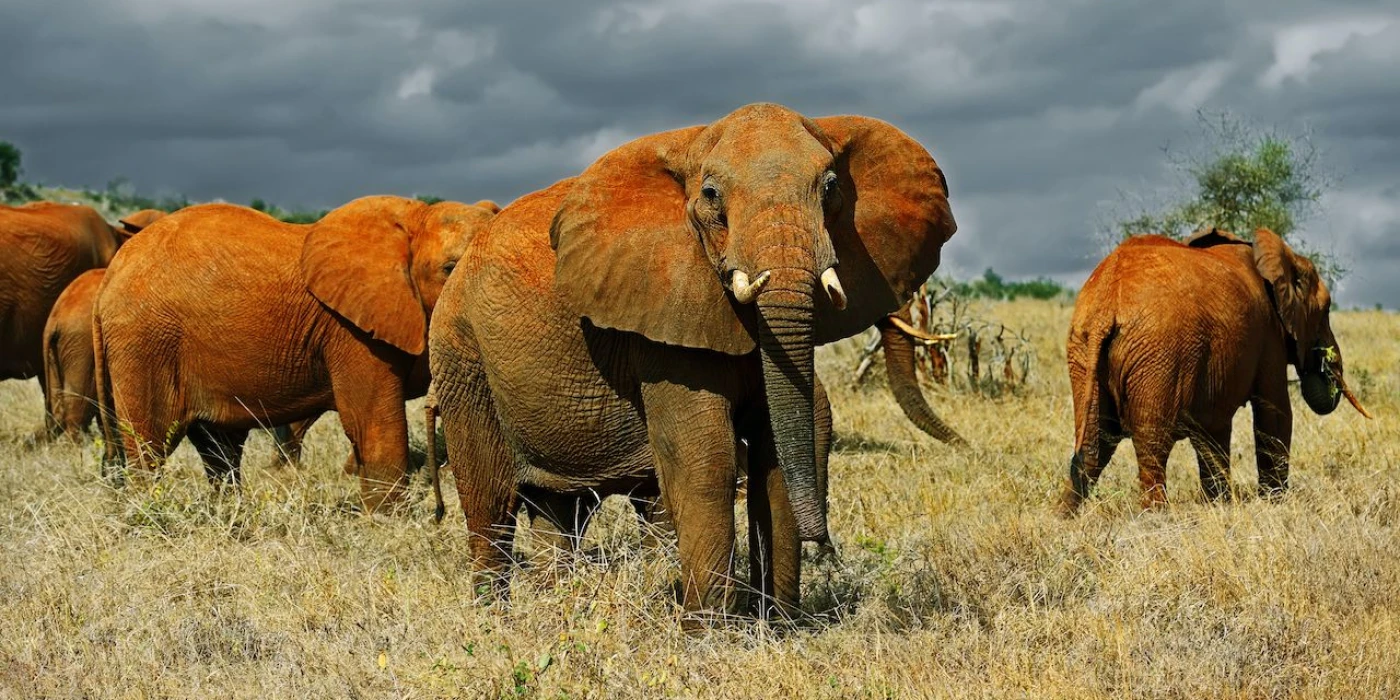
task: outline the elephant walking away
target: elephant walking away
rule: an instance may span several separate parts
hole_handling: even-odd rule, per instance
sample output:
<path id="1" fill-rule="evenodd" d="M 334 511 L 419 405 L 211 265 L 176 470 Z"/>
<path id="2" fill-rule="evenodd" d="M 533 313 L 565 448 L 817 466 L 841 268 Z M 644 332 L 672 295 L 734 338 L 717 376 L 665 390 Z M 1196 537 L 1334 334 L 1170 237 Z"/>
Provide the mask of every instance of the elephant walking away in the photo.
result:
<path id="1" fill-rule="evenodd" d="M 87 271 L 106 266 L 120 247 L 145 221 L 146 211 L 127 218 L 120 227 L 113 227 L 90 207 L 49 202 L 36 202 L 17 207 L 0 205 L 0 380 L 38 377 L 47 409 L 52 400 L 49 382 L 44 372 L 44 328 L 51 311 L 60 294 L 80 275 Z M 56 427 L 46 409 L 46 425 L 41 434 L 54 432 Z"/>
<path id="2" fill-rule="evenodd" d="M 1138 460 L 1142 507 L 1151 508 L 1166 504 L 1165 468 L 1174 443 L 1187 438 L 1195 448 L 1202 487 L 1208 499 L 1222 499 L 1231 496 L 1229 469 L 1232 418 L 1246 402 L 1252 409 L 1260 493 L 1277 495 L 1288 487 L 1293 422 L 1286 369 L 1291 365 L 1301 379 L 1301 393 L 1308 407 L 1322 416 L 1334 411 L 1343 395 L 1362 414 L 1370 417 L 1346 385 L 1341 349 L 1330 325 L 1331 296 L 1314 266 L 1268 229 L 1258 229 L 1252 243 L 1218 230 L 1203 231 L 1184 244 L 1159 235 L 1139 236 L 1125 241 L 1094 270 L 1077 297 L 1067 349 L 1075 418 L 1074 452 L 1058 509 L 1064 515 L 1076 513 L 1123 437 L 1131 437 Z"/>

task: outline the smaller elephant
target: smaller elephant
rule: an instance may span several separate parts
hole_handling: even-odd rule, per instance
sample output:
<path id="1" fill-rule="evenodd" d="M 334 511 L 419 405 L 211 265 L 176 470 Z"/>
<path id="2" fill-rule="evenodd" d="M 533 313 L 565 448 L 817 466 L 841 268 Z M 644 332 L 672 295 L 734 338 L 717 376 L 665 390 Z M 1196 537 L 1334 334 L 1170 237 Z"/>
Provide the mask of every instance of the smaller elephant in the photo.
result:
<path id="1" fill-rule="evenodd" d="M 131 235 L 131 226 L 113 227 L 91 207 L 50 202 L 34 202 L 18 207 L 0 206 L 0 380 L 38 378 L 47 405 L 50 391 L 43 367 L 44 327 L 50 312 L 61 293 L 73 280 L 86 271 L 107 266 L 118 249 Z"/>
<path id="2" fill-rule="evenodd" d="M 43 359 L 47 408 L 45 437 L 54 437 L 61 433 L 76 441 L 97 416 L 96 392 L 92 338 L 92 313 L 98 289 L 105 272 L 105 267 L 83 272 L 65 288 L 54 303 L 43 330 Z M 125 233 L 134 234 L 165 215 L 163 211 L 148 208 L 122 218 L 119 222 Z"/>
<path id="3" fill-rule="evenodd" d="M 1165 467 L 1175 442 L 1188 438 L 1195 448 L 1203 491 L 1212 500 L 1230 497 L 1229 452 L 1233 414 L 1247 402 L 1252 406 L 1260 493 L 1267 496 L 1283 492 L 1288 485 L 1292 419 L 1286 367 L 1293 366 L 1301 380 L 1301 393 L 1308 406 L 1319 415 L 1331 413 L 1344 395 L 1359 412 L 1370 417 L 1344 382 L 1342 354 L 1330 325 L 1331 296 L 1314 266 L 1269 229 L 1257 229 L 1252 243 L 1215 229 L 1197 234 L 1184 244 L 1156 234 L 1127 239 L 1092 272 L 1077 299 L 1067 346 L 1076 427 L 1074 452 L 1058 509 L 1064 516 L 1076 513 L 1124 436 L 1131 436 L 1137 456 L 1142 508 L 1154 508 L 1166 504 Z"/>

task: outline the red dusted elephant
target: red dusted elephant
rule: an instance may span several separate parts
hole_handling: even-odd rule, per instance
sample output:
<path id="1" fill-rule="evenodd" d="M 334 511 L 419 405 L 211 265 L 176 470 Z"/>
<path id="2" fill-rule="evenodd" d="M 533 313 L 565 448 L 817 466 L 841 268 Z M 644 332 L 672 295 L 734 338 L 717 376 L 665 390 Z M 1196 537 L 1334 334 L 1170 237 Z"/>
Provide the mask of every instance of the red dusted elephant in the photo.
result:
<path id="1" fill-rule="evenodd" d="M 404 402 L 414 383 L 428 384 L 414 373 L 423 363 L 428 321 L 445 281 L 472 239 L 497 212 L 495 204 L 426 203 L 397 196 L 361 197 L 334 210 L 314 224 L 288 224 L 249 208 L 223 204 L 192 206 L 154 223 L 117 256 L 102 284 L 94 314 L 98 391 L 112 418 L 103 415 L 109 462 L 127 458 L 153 470 L 186 434 L 200 454 L 211 482 L 236 484 L 243 443 L 251 429 L 308 419 L 328 410 L 338 410 L 359 470 L 362 498 L 369 511 L 401 500 L 409 456 Z"/>
<path id="2" fill-rule="evenodd" d="M 810 119 L 775 104 L 743 107 L 712 124 L 645 136 L 607 153 L 579 176 L 517 200 L 501 213 L 449 283 L 430 332 L 430 361 L 449 454 L 478 572 L 499 582 L 505 578 L 515 505 L 532 493 L 623 493 L 656 478 L 679 539 L 684 609 L 691 611 L 728 607 L 732 598 L 735 484 L 742 449 L 747 451 L 752 580 L 767 609 L 789 612 L 799 603 L 800 541 L 828 541 L 820 456 L 813 346 L 857 334 L 902 306 L 939 263 L 941 247 L 955 231 L 943 173 L 924 147 L 888 123 L 862 117 Z"/>
<path id="3" fill-rule="evenodd" d="M 43 366 L 43 331 L 53 305 L 65 288 L 83 272 L 106 266 L 131 232 L 126 228 L 114 228 L 91 207 L 50 202 L 36 202 L 17 207 L 0 206 L 0 380 L 38 377 L 47 407 L 50 390 Z"/>
<path id="4" fill-rule="evenodd" d="M 42 336 L 48 434 L 49 438 L 61 433 L 75 440 L 98 415 L 95 380 L 91 317 L 98 288 L 105 273 L 105 267 L 83 272 L 67 286 L 55 301 L 45 324 Z M 119 222 L 128 234 L 136 233 L 166 214 L 149 208 L 124 217 Z"/>
<path id="5" fill-rule="evenodd" d="M 1232 417 L 1247 402 L 1252 408 L 1260 492 L 1267 496 L 1287 489 L 1293 423 L 1286 370 L 1291 364 L 1301 379 L 1301 393 L 1308 407 L 1320 415 L 1331 413 L 1344 395 L 1359 412 L 1370 417 L 1345 384 L 1342 352 L 1330 326 L 1331 296 L 1313 264 L 1268 229 L 1258 229 L 1252 243 L 1216 229 L 1200 233 L 1184 244 L 1159 235 L 1139 236 L 1125 241 L 1094 270 L 1077 297 L 1067 348 L 1075 417 L 1075 447 L 1058 510 L 1066 516 L 1078 511 L 1123 437 L 1131 436 L 1137 457 L 1143 508 L 1166 504 L 1165 466 L 1175 443 L 1188 438 L 1195 449 L 1203 491 L 1211 499 L 1228 498 Z"/>

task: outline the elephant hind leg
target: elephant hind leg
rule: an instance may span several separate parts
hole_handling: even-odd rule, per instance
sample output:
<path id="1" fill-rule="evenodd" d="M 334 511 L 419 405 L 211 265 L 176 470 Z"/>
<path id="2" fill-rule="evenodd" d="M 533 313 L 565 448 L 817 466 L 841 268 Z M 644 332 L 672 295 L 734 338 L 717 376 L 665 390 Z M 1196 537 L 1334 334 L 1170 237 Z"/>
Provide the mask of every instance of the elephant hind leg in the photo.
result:
<path id="1" fill-rule="evenodd" d="M 550 548 L 576 553 L 580 548 L 583 534 L 594 513 L 601 504 L 601 500 L 593 493 L 573 494 L 561 494 L 528 486 L 521 486 L 519 496 L 531 518 L 531 527 L 535 534 L 542 537 Z M 549 522 L 555 532 L 556 537 L 549 537 L 540 529 L 541 521 Z"/>
<path id="2" fill-rule="evenodd" d="M 248 435 L 248 430 L 221 429 L 204 422 L 196 422 L 190 426 L 189 438 L 203 461 L 206 477 L 216 489 L 237 488 L 241 483 L 240 465 L 245 441 Z"/>
<path id="3" fill-rule="evenodd" d="M 1169 430 L 1154 425 L 1150 428 L 1135 431 L 1132 439 L 1138 463 L 1140 492 L 1140 503 L 1143 510 L 1150 510 L 1164 507 L 1167 503 L 1166 476 L 1166 467 L 1175 442 Z"/>
<path id="4" fill-rule="evenodd" d="M 1198 467 L 1203 493 L 1209 501 L 1229 500 L 1232 496 L 1230 476 L 1230 457 L 1231 429 L 1228 424 L 1222 429 L 1194 432 L 1190 439 L 1197 456 Z"/>
<path id="5" fill-rule="evenodd" d="M 1084 500 L 1088 498 L 1099 480 L 1104 469 L 1111 460 L 1122 438 L 1122 427 L 1105 396 L 1101 401 L 1101 408 L 1092 440 L 1077 446 L 1069 464 L 1069 473 L 1056 510 L 1060 516 L 1069 517 L 1076 513 Z"/>

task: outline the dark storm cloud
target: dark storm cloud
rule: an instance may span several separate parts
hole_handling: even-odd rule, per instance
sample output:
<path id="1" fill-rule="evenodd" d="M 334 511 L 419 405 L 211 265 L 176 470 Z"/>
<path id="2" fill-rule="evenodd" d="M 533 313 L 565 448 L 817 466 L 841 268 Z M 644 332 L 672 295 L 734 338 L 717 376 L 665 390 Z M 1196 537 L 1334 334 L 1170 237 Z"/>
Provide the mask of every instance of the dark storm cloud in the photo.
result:
<path id="1" fill-rule="evenodd" d="M 1170 183 L 1159 148 L 1193 133 L 1196 108 L 1227 109 L 1262 123 L 1311 128 L 1343 182 L 1327 199 L 1327 214 L 1307 223 L 1309 240 L 1348 259 L 1356 271 L 1337 295 L 1344 303 L 1400 305 L 1399 266 L 1400 121 L 1395 75 L 1400 62 L 1400 14 L 1381 3 L 1302 1 L 1056 2 L 1025 0 L 734 2 L 355 2 L 328 0 L 56 0 L 0 10 L 0 137 L 21 144 L 30 176 L 56 183 L 98 185 L 124 174 L 141 190 L 245 202 L 257 196 L 290 206 L 327 207 L 373 192 L 430 193 L 462 199 L 510 199 L 576 172 L 607 149 L 639 134 L 713 120 L 743 103 L 774 100 L 809 114 L 862 113 L 890 120 L 929 146 L 949 173 L 960 230 L 945 255 L 946 268 L 972 275 L 989 266 L 1013 276 L 1046 274 L 1077 283 L 1104 251 L 1094 226 L 1112 213 L 1120 191 L 1147 192 Z"/>

